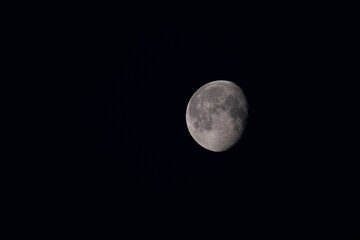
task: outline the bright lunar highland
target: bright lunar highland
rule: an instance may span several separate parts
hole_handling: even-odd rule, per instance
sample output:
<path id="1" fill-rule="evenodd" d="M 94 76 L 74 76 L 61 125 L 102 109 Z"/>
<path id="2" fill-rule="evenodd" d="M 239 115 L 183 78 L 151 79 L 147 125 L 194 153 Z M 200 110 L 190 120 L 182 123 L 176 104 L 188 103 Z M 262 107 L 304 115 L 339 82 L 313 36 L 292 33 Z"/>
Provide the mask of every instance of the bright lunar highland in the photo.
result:
<path id="1" fill-rule="evenodd" d="M 248 105 L 244 94 L 241 88 L 233 82 L 224 80 L 218 80 L 206 84 L 199 88 L 193 95 L 189 101 L 186 111 L 186 121 L 188 129 L 191 135 L 197 143 L 206 149 L 216 152 L 226 151 L 235 145 L 241 137 L 245 127 L 248 116 Z"/>

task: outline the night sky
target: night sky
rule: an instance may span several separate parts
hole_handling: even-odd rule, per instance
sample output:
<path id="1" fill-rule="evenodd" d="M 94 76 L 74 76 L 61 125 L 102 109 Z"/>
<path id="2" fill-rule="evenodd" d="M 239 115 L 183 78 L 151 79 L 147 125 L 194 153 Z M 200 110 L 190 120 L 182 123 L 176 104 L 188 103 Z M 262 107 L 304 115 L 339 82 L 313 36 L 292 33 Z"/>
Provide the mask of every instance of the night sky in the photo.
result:
<path id="1" fill-rule="evenodd" d="M 223 29 L 215 34 L 214 29 L 185 29 L 180 26 L 167 26 L 160 29 L 145 28 L 135 32 L 115 48 L 118 38 L 112 39 L 109 47 L 105 45 L 106 52 L 101 54 L 101 65 L 96 66 L 95 71 L 100 71 L 98 76 L 91 76 L 91 94 L 95 105 L 92 111 L 94 117 L 91 122 L 91 129 L 94 134 L 90 150 L 95 150 L 97 155 L 91 156 L 91 164 L 99 165 L 103 175 L 107 172 L 114 178 L 124 178 L 130 188 L 134 187 L 148 191 L 172 192 L 183 191 L 197 191 L 238 187 L 245 188 L 264 180 L 264 171 L 269 165 L 269 161 L 266 157 L 264 128 L 266 119 L 265 87 L 264 82 L 269 80 L 269 70 L 254 56 L 250 57 L 249 43 L 243 40 L 233 33 L 229 36 L 225 35 L 229 29 Z M 194 141 L 187 129 L 185 118 L 186 106 L 191 96 L 199 87 L 213 80 L 230 80 L 239 85 L 245 93 L 249 104 L 249 121 L 243 136 L 237 145 L 229 151 L 221 153 L 213 153 L 203 148 Z"/>
<path id="2" fill-rule="evenodd" d="M 158 191 L 159 193 L 185 191 L 227 191 L 231 189 L 251 189 L 256 186 L 261 188 L 276 178 L 275 173 L 279 171 L 272 156 L 277 138 L 276 134 L 271 140 L 266 132 L 276 132 L 278 106 L 273 105 L 277 98 L 279 81 L 284 75 L 284 66 L 279 63 L 274 52 L 259 43 L 262 36 L 254 35 L 245 38 L 240 31 L 234 30 L 233 26 L 185 26 L 181 24 L 166 24 L 159 26 L 152 26 L 145 23 L 123 29 L 117 32 L 106 28 L 91 29 L 79 42 L 79 59 L 75 58 L 76 78 L 74 93 L 78 98 L 75 114 L 80 120 L 76 124 L 79 139 L 73 149 L 82 149 L 76 163 L 89 169 L 100 178 L 110 178 L 111 185 L 120 184 L 126 188 L 142 191 Z M 231 80 L 242 88 L 247 98 L 249 106 L 249 117 L 245 131 L 240 141 L 230 150 L 220 153 L 211 152 L 203 148 L 194 141 L 188 131 L 185 120 L 185 114 L 187 103 L 194 92 L 203 85 L 214 80 Z"/>
<path id="3" fill-rule="evenodd" d="M 2 114 L 15 125 L 2 124 L 11 133 L 4 140 L 12 145 L 9 156 L 2 161 L 14 165 L 13 171 L 3 168 L 11 176 L 3 181 L 12 192 L 2 195 L 12 197 L 17 206 L 13 208 L 3 204 L 6 209 L 21 211 L 21 216 L 11 212 L 12 217 L 31 223 L 39 216 L 48 223 L 62 228 L 67 224 L 76 229 L 82 224 L 89 229 L 102 223 L 107 227 L 121 231 L 132 226 L 131 233 L 144 233 L 149 238 L 146 228 L 161 231 L 176 226 L 167 239 L 171 239 L 184 231 L 180 222 L 209 235 L 220 225 L 225 225 L 225 233 L 231 229 L 241 236 L 246 233 L 256 239 L 268 239 L 273 233 L 286 235 L 286 231 L 296 236 L 307 231 L 318 230 L 320 236 L 324 231 L 318 227 L 334 217 L 336 205 L 343 212 L 353 213 L 355 209 L 345 210 L 356 193 L 355 179 L 357 168 L 351 165 L 358 161 L 347 151 L 342 151 L 337 142 L 347 145 L 348 137 L 337 137 L 336 132 L 355 135 L 353 130 L 344 130 L 348 123 L 340 124 L 335 117 L 348 121 L 350 113 L 357 112 L 357 107 L 348 111 L 344 108 L 356 98 L 357 94 L 348 94 L 348 89 L 359 90 L 344 83 L 346 79 L 357 80 L 354 76 L 346 76 L 347 68 L 357 65 L 341 53 L 355 53 L 344 34 L 335 32 L 334 28 L 345 29 L 348 24 L 340 24 L 340 15 L 324 6 L 288 6 L 271 3 L 277 12 L 258 2 L 253 15 L 244 7 L 226 7 L 222 12 L 216 2 L 214 11 L 207 9 L 209 3 L 198 6 L 166 6 L 148 2 L 148 6 L 134 2 L 134 8 L 124 6 L 102 9 L 96 5 L 62 6 L 34 6 L 40 14 L 22 5 L 15 8 L 17 14 L 4 20 L 11 32 L 3 34 L 13 45 L 6 43 L 3 48 L 10 53 L 4 61 L 15 66 L 3 68 L 11 72 L 8 82 L 14 85 L 14 94 L 5 86 L 4 91 L 12 96 L 3 100 L 11 112 Z M 187 104 L 191 97 L 202 85 L 217 80 L 229 80 L 241 87 L 247 99 L 249 114 L 246 127 L 239 142 L 226 152 L 212 152 L 200 146 L 188 132 L 185 116 Z M 354 99 L 343 104 L 341 93 Z M 62 224 L 52 223 L 52 218 L 58 219 Z M 17 225 L 18 232 L 27 232 Z M 332 17 L 324 17 L 319 13 L 326 13 Z M 222 235 L 218 239 L 232 239 Z M 40 229 L 47 229 L 41 224 L 37 224 Z M 343 71 L 341 64 L 348 65 Z"/>
<path id="4" fill-rule="evenodd" d="M 303 121 L 307 106 L 300 104 L 298 109 L 291 100 L 307 102 L 292 96 L 299 93 L 311 68 L 307 61 L 307 46 L 300 35 L 277 29 L 267 25 L 241 24 L 235 21 L 203 23 L 180 22 L 127 21 L 114 18 L 111 24 L 92 22 L 73 26 L 68 34 L 58 39 L 62 65 L 57 70 L 61 79 L 69 80 L 66 85 L 60 82 L 67 91 L 58 100 L 68 106 L 66 115 L 60 116 L 59 135 L 56 154 L 59 161 L 52 165 L 53 172 L 62 177 L 57 180 L 58 187 L 65 188 L 68 196 L 78 196 L 80 208 L 85 209 L 87 205 L 99 204 L 111 212 L 119 207 L 135 219 L 147 212 L 168 216 L 173 215 L 192 218 L 192 211 L 201 211 L 203 217 L 216 213 L 238 217 L 251 228 L 256 228 L 258 221 L 265 221 L 267 227 L 280 218 L 283 224 L 286 219 L 308 211 L 310 203 L 309 196 L 319 193 L 317 175 L 323 163 L 304 155 L 304 143 L 299 134 L 304 128 Z M 187 103 L 196 90 L 205 84 L 217 80 L 230 80 L 241 87 L 248 101 L 249 118 L 242 138 L 234 147 L 225 152 L 215 153 L 202 148 L 191 136 L 186 126 L 185 115 Z"/>

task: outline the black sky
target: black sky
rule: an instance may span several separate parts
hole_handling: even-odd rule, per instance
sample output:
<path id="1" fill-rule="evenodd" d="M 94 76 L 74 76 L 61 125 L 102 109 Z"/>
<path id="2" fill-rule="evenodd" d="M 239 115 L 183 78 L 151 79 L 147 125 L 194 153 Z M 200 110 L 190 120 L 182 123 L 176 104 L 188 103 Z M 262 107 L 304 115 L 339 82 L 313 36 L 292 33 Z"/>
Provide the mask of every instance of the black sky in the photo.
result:
<path id="1" fill-rule="evenodd" d="M 318 226 L 318 219 L 332 215 L 329 199 L 336 199 L 334 188 L 345 189 L 338 179 L 346 178 L 348 166 L 342 171 L 339 167 L 346 154 L 334 157 L 335 149 L 320 138 L 330 133 L 329 141 L 335 141 L 332 129 L 342 129 L 326 119 L 345 113 L 338 101 L 338 88 L 330 91 L 327 86 L 337 87 L 342 85 L 345 73 L 337 62 L 348 58 L 337 56 L 337 52 L 353 51 L 343 49 L 337 38 L 343 36 L 334 32 L 334 27 L 344 28 L 337 20 L 331 22 L 317 14 L 325 11 L 322 5 L 319 9 L 308 7 L 314 12 L 313 19 L 302 11 L 298 16 L 293 13 L 298 6 L 283 11 L 284 6 L 276 7 L 285 14 L 278 15 L 263 6 L 262 12 L 246 15 L 247 9 L 242 7 L 211 12 L 204 6 L 188 8 L 192 14 L 185 13 L 178 5 L 167 8 L 148 3 L 164 15 L 155 13 L 143 5 L 135 6 L 133 13 L 125 6 L 103 11 L 95 6 L 68 6 L 64 12 L 59 5 L 36 15 L 27 9 L 21 10 L 31 15 L 28 19 L 16 18 L 7 20 L 19 26 L 12 27 L 9 36 L 14 46 L 4 45 L 12 53 L 7 62 L 20 62 L 13 70 L 10 82 L 15 85 L 16 93 L 11 100 L 21 107 L 10 107 L 13 112 L 21 112 L 13 128 L 9 128 L 16 143 L 14 152 L 20 157 L 13 161 L 15 172 L 10 180 L 21 186 L 12 188 L 20 193 L 30 207 L 32 199 L 51 210 L 62 212 L 65 222 L 82 218 L 108 220 L 116 225 L 119 218 L 141 230 L 140 223 L 150 226 L 157 217 L 171 225 L 173 219 L 192 223 L 196 228 L 200 222 L 213 222 L 214 227 L 226 219 L 229 228 L 237 230 L 240 226 L 251 234 L 267 234 L 272 228 L 280 232 L 287 229 L 296 234 L 302 231 L 304 225 L 308 229 Z M 245 131 L 238 144 L 226 152 L 218 153 L 211 152 L 198 145 L 188 132 L 185 119 L 186 106 L 193 93 L 203 85 L 214 80 L 231 80 L 242 88 L 249 104 L 249 117 Z M 341 72 L 332 83 L 336 71 Z M 323 114 L 325 119 L 317 117 Z"/>
<path id="2" fill-rule="evenodd" d="M 58 56 L 54 62 L 49 60 L 46 64 L 46 72 L 56 80 L 51 86 L 58 95 L 59 110 L 54 117 L 59 122 L 56 129 L 59 133 L 56 146 L 59 161 L 53 169 L 68 174 L 70 179 L 82 179 L 74 182 L 89 191 L 98 191 L 118 197 L 111 189 L 120 189 L 142 195 L 159 196 L 170 194 L 186 196 L 203 193 L 229 194 L 250 202 L 255 198 L 260 199 L 267 194 L 285 194 L 293 176 L 299 173 L 296 161 L 288 161 L 286 156 L 292 157 L 296 154 L 283 145 L 286 140 L 282 134 L 292 128 L 289 112 L 292 108 L 287 97 L 292 95 L 294 87 L 299 86 L 301 81 L 301 68 L 307 68 L 299 56 L 305 47 L 298 44 L 303 38 L 292 33 L 275 28 L 265 22 L 258 24 L 252 20 L 244 24 L 235 19 L 219 21 L 168 21 L 148 21 L 109 16 L 109 19 L 84 21 L 80 20 L 69 23 L 67 29 L 62 22 L 50 25 L 56 30 L 47 37 L 53 41 L 43 41 L 44 46 L 49 47 L 44 56 Z M 202 85 L 215 80 L 231 80 L 243 89 L 249 103 L 249 120 L 240 142 L 227 152 L 213 153 L 201 147 L 193 140 L 186 127 L 185 110 L 191 96 Z M 244 195 L 253 197 L 243 199 Z M 66 114 L 60 114 L 65 109 Z"/>
<path id="3" fill-rule="evenodd" d="M 288 76 L 293 84 L 298 77 L 292 72 L 293 62 L 287 57 L 288 53 L 282 39 L 273 39 L 274 31 L 259 33 L 254 29 L 237 28 L 237 24 L 221 25 L 164 24 L 160 26 L 143 23 L 117 30 L 102 28 L 90 31 L 92 39 L 81 43 L 81 68 L 85 69 L 79 77 L 83 80 L 80 85 L 80 105 L 76 115 L 80 115 L 78 136 L 73 147 L 75 153 L 68 164 L 73 167 L 72 174 L 81 194 L 88 195 L 108 201 L 115 205 L 119 202 L 125 202 L 126 208 L 158 214 L 174 211 L 178 213 L 202 209 L 205 215 L 225 211 L 244 214 L 247 222 L 255 221 L 257 215 L 276 216 L 276 209 L 290 207 L 297 195 L 296 190 L 303 180 L 297 178 L 303 168 L 296 159 L 297 154 L 284 145 L 283 133 L 288 129 L 288 106 L 283 91 L 290 95 Z M 193 140 L 186 127 L 185 114 L 187 103 L 194 92 L 203 85 L 213 80 L 231 80 L 242 88 L 247 98 L 249 106 L 248 124 L 240 141 L 230 150 L 220 153 L 211 152 L 201 147 Z"/>
<path id="4" fill-rule="evenodd" d="M 306 94 L 299 98 L 294 97 L 309 85 L 308 79 L 315 65 L 314 55 L 309 54 L 310 45 L 308 36 L 294 30 L 298 24 L 283 22 L 280 29 L 277 23 L 250 19 L 244 22 L 237 18 L 207 21 L 158 21 L 121 17 L 110 15 L 99 20 L 95 16 L 65 23 L 49 23 L 49 33 L 43 41 L 45 64 L 41 66 L 52 80 L 45 93 L 56 96 L 57 103 L 53 105 L 44 101 L 55 113 L 46 117 L 56 119 L 47 132 L 56 141 L 48 141 L 47 157 L 53 160 L 38 165 L 53 181 L 45 181 L 49 189 L 64 189 L 63 197 L 77 199 L 79 208 L 83 210 L 96 202 L 112 213 L 118 208 L 141 213 L 149 211 L 155 214 L 196 210 L 201 209 L 205 215 L 215 212 L 227 212 L 245 216 L 242 220 L 254 227 L 251 223 L 259 216 L 263 216 L 268 224 L 277 217 L 288 218 L 308 209 L 310 196 L 317 194 L 321 181 L 316 181 L 323 162 L 304 154 L 304 142 L 299 133 L 304 130 L 303 119 L 308 120 Z M 238 144 L 226 152 L 216 153 L 204 149 L 193 140 L 186 127 L 185 114 L 187 103 L 194 92 L 203 85 L 214 80 L 231 80 L 242 88 L 247 98 L 249 107 L 249 117 L 245 131 Z"/>
<path id="5" fill-rule="evenodd" d="M 273 77 L 266 66 L 255 56 L 251 56 L 251 45 L 235 32 L 225 35 L 230 30 L 218 29 L 224 33 L 213 30 L 184 29 L 180 26 L 169 25 L 159 29 L 145 28 L 135 32 L 129 36 L 127 32 L 110 40 L 110 45 L 104 47 L 104 52 L 98 53 L 93 69 L 98 75 L 91 76 L 90 81 L 84 84 L 90 86 L 91 96 L 95 105 L 91 111 L 94 115 L 91 124 L 91 130 L 94 134 L 92 146 L 98 155 L 91 157 L 92 164 L 99 164 L 103 171 L 107 171 L 104 162 L 108 163 L 112 174 L 121 171 L 131 183 L 147 189 L 173 191 L 184 189 L 223 187 L 232 184 L 236 185 L 250 171 L 258 171 L 258 166 L 265 162 L 265 129 L 266 108 L 264 83 L 266 78 Z M 186 127 L 185 116 L 186 105 L 194 92 L 205 83 L 221 79 L 230 80 L 238 84 L 244 90 L 250 106 L 250 117 L 246 131 L 239 144 L 226 153 L 211 153 L 199 146 L 191 137 Z"/>
<path id="6" fill-rule="evenodd" d="M 65 116 L 65 122 L 70 124 L 68 136 L 72 151 L 77 154 L 70 154 L 75 174 L 83 168 L 88 170 L 83 172 L 85 178 L 95 182 L 100 181 L 115 187 L 119 184 L 127 189 L 140 189 L 161 194 L 203 190 L 208 191 L 212 189 L 226 192 L 235 189 L 267 188 L 269 184 L 275 183 L 285 172 L 279 169 L 283 163 L 275 153 L 281 147 L 276 143 L 281 140 L 279 127 L 287 121 L 278 115 L 286 116 L 286 104 L 276 105 L 283 95 L 283 89 L 289 85 L 285 81 L 294 64 L 289 59 L 281 38 L 274 40 L 274 31 L 258 32 L 235 24 L 212 24 L 171 23 L 159 25 L 143 22 L 142 23 L 101 25 L 87 25 L 75 31 L 73 40 L 62 45 L 63 59 L 71 76 L 69 85 L 72 95 L 76 101 L 68 102 L 74 115 Z M 235 147 L 226 152 L 220 153 L 209 152 L 201 147 L 193 140 L 186 127 L 185 112 L 188 101 L 194 92 L 204 84 L 216 80 L 231 80 L 243 89 L 249 104 L 249 121 L 243 136 Z M 292 76 L 294 82 L 298 76 Z M 237 196 L 237 191 L 230 191 Z"/>

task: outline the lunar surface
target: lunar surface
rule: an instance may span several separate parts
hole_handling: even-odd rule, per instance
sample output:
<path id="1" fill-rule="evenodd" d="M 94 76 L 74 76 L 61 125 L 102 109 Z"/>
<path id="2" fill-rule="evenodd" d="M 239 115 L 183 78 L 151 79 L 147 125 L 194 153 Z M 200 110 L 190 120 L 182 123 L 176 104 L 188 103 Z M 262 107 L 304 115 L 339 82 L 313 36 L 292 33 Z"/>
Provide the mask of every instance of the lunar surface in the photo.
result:
<path id="1" fill-rule="evenodd" d="M 242 134 L 245 127 L 248 115 L 248 105 L 244 94 L 240 87 L 231 81 L 222 80 L 218 80 L 206 84 L 199 88 L 193 95 L 189 101 L 186 112 L 186 121 L 188 129 L 191 135 L 197 143 L 206 149 L 216 152 L 226 151 L 235 145 L 241 137 Z"/>

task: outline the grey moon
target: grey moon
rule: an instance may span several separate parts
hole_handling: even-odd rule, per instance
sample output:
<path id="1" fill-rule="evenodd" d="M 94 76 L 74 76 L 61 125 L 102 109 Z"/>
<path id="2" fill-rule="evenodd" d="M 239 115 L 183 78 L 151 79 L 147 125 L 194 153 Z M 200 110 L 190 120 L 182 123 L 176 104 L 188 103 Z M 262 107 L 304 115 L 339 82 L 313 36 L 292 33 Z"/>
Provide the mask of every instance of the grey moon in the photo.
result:
<path id="1" fill-rule="evenodd" d="M 243 91 L 240 87 L 231 81 L 223 80 L 215 80 L 217 81 L 210 82 L 202 86 L 193 94 L 188 103 L 186 111 L 186 122 L 188 130 L 195 141 L 201 146 L 208 150 L 215 152 L 222 152 L 227 150 L 234 146 L 238 142 L 242 135 L 248 118 L 248 104 Z"/>

